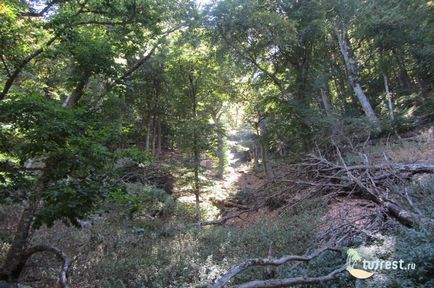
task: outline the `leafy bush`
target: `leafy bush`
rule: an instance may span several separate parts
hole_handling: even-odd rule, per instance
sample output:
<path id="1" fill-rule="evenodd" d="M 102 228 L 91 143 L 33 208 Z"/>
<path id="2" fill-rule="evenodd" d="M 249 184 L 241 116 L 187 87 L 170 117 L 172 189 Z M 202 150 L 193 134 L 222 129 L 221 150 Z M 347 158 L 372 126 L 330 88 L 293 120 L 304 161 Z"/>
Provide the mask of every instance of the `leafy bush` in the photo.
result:
<path id="1" fill-rule="evenodd" d="M 145 215 L 153 217 L 157 215 L 157 214 L 161 216 L 168 215 L 175 210 L 175 202 L 172 196 L 168 194 L 163 190 L 151 186 L 147 186 L 139 183 L 126 183 L 126 189 L 120 189 L 113 191 L 110 195 L 110 199 L 115 203 L 127 205 L 129 208 L 129 216 L 132 218 L 139 215 Z"/>
<path id="2" fill-rule="evenodd" d="M 111 287 L 120 281 L 127 287 L 209 287 L 213 281 L 235 264 L 248 258 L 257 257 L 267 257 L 271 244 L 272 255 L 276 257 L 287 254 L 304 254 L 309 246 L 313 244 L 316 225 L 323 211 L 316 203 L 299 207 L 285 216 L 260 220 L 244 227 L 220 226 L 199 228 L 195 227 L 185 227 L 180 230 L 174 230 L 170 233 L 158 234 L 155 225 L 152 229 L 144 224 L 142 233 L 123 245 L 122 250 L 113 251 L 113 257 L 105 258 L 97 268 L 99 275 L 113 275 L 112 279 L 104 279 Z M 178 203 L 173 217 L 158 229 L 170 227 L 171 223 L 180 221 L 185 223 L 189 217 L 194 220 L 194 206 L 182 203 Z M 244 272 L 236 278 L 234 284 L 250 280 L 257 277 L 262 277 L 263 268 L 254 268 Z M 277 269 L 277 276 L 287 275 L 289 270 L 287 265 Z"/>

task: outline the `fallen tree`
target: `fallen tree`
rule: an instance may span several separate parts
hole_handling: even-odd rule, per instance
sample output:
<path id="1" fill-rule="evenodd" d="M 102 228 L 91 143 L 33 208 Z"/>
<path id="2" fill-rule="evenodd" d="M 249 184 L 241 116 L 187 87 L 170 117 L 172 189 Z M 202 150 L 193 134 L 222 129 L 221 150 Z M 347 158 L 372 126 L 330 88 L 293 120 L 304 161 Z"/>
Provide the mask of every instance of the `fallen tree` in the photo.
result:
<path id="1" fill-rule="evenodd" d="M 41 252 L 48 252 L 52 253 L 56 255 L 58 259 L 62 261 L 61 269 L 59 273 L 59 278 L 58 283 L 60 287 L 64 288 L 68 288 L 67 279 L 67 275 L 70 265 L 71 261 L 70 260 L 64 253 L 64 252 L 59 249 L 49 245 L 40 244 L 42 245 L 37 245 L 27 249 L 24 254 L 22 259 L 21 260 L 23 265 L 26 263 L 27 259 L 33 255 L 33 254 Z"/>
<path id="2" fill-rule="evenodd" d="M 427 220 L 433 224 L 433 220 L 424 215 L 415 205 L 405 189 L 399 189 L 400 185 L 406 185 L 413 175 L 422 173 L 429 174 L 434 174 L 434 163 L 401 163 L 391 162 L 379 164 L 369 163 L 367 156 L 360 153 L 361 158 L 365 160 L 360 164 L 347 165 L 339 148 L 336 144 L 335 147 L 336 151 L 331 161 L 319 152 L 310 155 L 301 162 L 294 165 L 295 169 L 286 174 L 268 181 L 259 188 L 266 195 L 273 191 L 279 191 L 266 197 L 264 203 L 280 201 L 285 204 L 282 211 L 287 210 L 315 196 L 328 197 L 325 199 L 336 199 L 336 197 L 347 197 L 363 199 L 372 205 L 380 215 L 387 215 L 406 226 L 416 226 Z M 246 260 L 233 267 L 214 283 L 213 288 L 220 288 L 225 286 L 229 281 L 249 267 L 260 266 L 279 266 L 291 261 L 301 261 L 308 262 L 330 248 L 325 248 L 307 256 L 285 256 L 278 258 L 259 258 Z M 335 279 L 344 271 L 346 267 L 339 267 L 325 276 L 313 277 L 297 277 L 282 279 L 254 280 L 236 286 L 242 288 L 271 287 L 286 287 L 292 285 L 321 283 Z M 345 229 L 344 234 L 353 233 L 350 229 L 361 230 L 352 224 L 350 228 L 348 223 L 343 223 L 339 229 Z M 295 196 L 294 191 L 301 191 L 298 197 L 288 197 L 288 192 Z M 275 201 L 269 201 L 272 197 Z M 362 217 L 370 217 L 368 214 Z"/>
<path id="3" fill-rule="evenodd" d="M 239 286 L 239 288 L 257 288 L 262 287 L 260 288 L 283 287 L 288 287 L 292 285 L 303 284 L 317 284 L 326 282 L 337 278 L 339 274 L 345 271 L 347 267 L 342 267 L 333 271 L 326 275 L 317 277 L 298 277 L 281 279 L 261 280 L 256 280 L 245 283 Z"/>
<path id="4" fill-rule="evenodd" d="M 257 266 L 279 266 L 292 261 L 308 262 L 327 251 L 335 251 L 340 252 L 337 248 L 326 247 L 316 251 L 309 255 L 304 256 L 288 255 L 277 258 L 258 258 L 246 260 L 237 265 L 234 266 L 227 272 L 217 280 L 213 286 L 213 288 L 222 288 L 234 277 L 250 267 Z M 302 284 L 310 284 L 321 283 L 332 280 L 337 278 L 339 274 L 345 271 L 346 267 L 340 267 L 326 275 L 318 277 L 298 277 L 282 279 L 258 280 L 251 281 L 240 285 L 240 287 L 246 288 L 261 287 L 284 287 L 289 285 Z"/>
<path id="5" fill-rule="evenodd" d="M 338 146 L 335 145 L 336 152 L 334 160 L 329 160 L 319 152 L 315 154 L 310 154 L 300 163 L 294 164 L 295 170 L 290 172 L 297 175 L 297 177 L 285 175 L 272 181 L 271 185 L 279 185 L 279 183 L 289 183 L 293 184 L 292 189 L 299 191 L 311 187 L 311 191 L 305 196 L 294 203 L 289 202 L 287 206 L 291 207 L 297 203 L 319 194 L 328 195 L 351 196 L 358 195 L 358 197 L 368 199 L 374 203 L 384 212 L 406 226 L 414 226 L 419 224 L 421 220 L 425 220 L 426 216 L 422 215 L 419 209 L 415 207 L 410 197 L 395 187 L 397 183 L 405 184 L 413 175 L 421 173 L 430 174 L 434 174 L 434 163 L 398 163 L 370 164 L 365 154 L 366 164 L 347 165 L 341 152 Z M 279 193 L 270 197 L 280 197 L 282 202 L 287 201 L 285 193 Z M 405 199 L 406 203 L 401 203 L 400 199 Z"/>
<path id="6" fill-rule="evenodd" d="M 16 268 L 13 272 L 17 278 L 21 273 L 25 266 L 29 258 L 34 254 L 43 252 L 47 252 L 52 253 L 57 256 L 58 259 L 62 261 L 61 269 L 59 273 L 58 287 L 64 288 L 68 288 L 68 280 L 67 278 L 68 272 L 71 262 L 64 252 L 59 249 L 49 245 L 43 244 L 39 244 L 41 245 L 36 245 L 29 248 L 24 251 L 19 259 L 19 263 L 17 264 Z M 6 277 L 2 277 L 0 280 L 4 280 L 8 281 L 14 279 L 9 279 Z M 10 276 L 5 274 L 4 276 Z M 7 283 L 3 284 L 7 286 Z"/>

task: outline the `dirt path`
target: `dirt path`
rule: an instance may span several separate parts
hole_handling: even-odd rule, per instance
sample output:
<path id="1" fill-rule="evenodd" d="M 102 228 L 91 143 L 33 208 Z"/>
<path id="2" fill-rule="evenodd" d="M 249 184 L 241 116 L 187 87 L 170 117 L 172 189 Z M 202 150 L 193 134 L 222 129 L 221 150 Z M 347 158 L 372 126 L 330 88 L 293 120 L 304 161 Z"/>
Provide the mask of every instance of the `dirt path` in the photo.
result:
<path id="1" fill-rule="evenodd" d="M 227 141 L 227 151 L 226 158 L 228 162 L 223 179 L 215 179 L 215 168 L 206 170 L 203 175 L 210 184 L 202 188 L 201 199 L 201 209 L 208 212 L 207 219 L 205 220 L 213 220 L 220 216 L 221 216 L 221 207 L 217 208 L 214 201 L 225 201 L 236 198 L 237 194 L 243 191 L 255 189 L 263 183 L 263 179 L 257 176 L 253 170 L 253 166 L 248 156 L 248 149 L 246 143 L 243 142 L 242 138 L 237 135 L 235 135 L 228 140 Z M 189 193 L 176 198 L 178 201 L 186 203 L 195 203 L 195 196 Z M 231 209 L 236 211 L 236 208 Z"/>

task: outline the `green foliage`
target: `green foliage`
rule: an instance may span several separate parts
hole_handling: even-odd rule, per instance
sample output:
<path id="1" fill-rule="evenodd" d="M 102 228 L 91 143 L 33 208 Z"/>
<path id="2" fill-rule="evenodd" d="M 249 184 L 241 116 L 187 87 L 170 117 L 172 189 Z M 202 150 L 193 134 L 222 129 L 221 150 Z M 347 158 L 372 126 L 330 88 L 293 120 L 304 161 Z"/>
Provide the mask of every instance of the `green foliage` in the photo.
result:
<path id="1" fill-rule="evenodd" d="M 173 197 L 162 190 L 151 186 L 147 186 L 137 183 L 130 183 L 126 185 L 126 189 L 119 190 L 119 189 L 112 192 L 109 197 L 109 201 L 113 201 L 115 203 L 126 205 L 129 207 L 129 215 L 132 219 L 134 216 L 147 215 L 153 217 L 158 214 L 160 216 L 166 216 L 172 213 L 175 208 L 175 203 Z"/>
<path id="2" fill-rule="evenodd" d="M 83 75 L 100 74 L 100 73 L 109 74 L 109 72 L 114 73 L 114 71 L 110 71 L 114 68 L 114 52 L 111 45 L 108 41 L 104 32 L 100 30 L 87 30 L 78 32 L 78 31 L 71 32 L 67 35 L 61 48 L 60 49 L 67 51 L 73 58 L 74 75 L 80 77 Z"/>
<path id="3" fill-rule="evenodd" d="M 111 185 L 107 178 L 110 173 L 114 157 L 107 147 L 111 144 L 106 130 L 113 132 L 112 125 L 98 120 L 98 115 L 85 109 L 78 109 L 70 110 L 61 108 L 57 101 L 50 100 L 39 96 L 28 96 L 22 98 L 6 100 L 0 103 L 0 123 L 2 130 L 1 152 L 9 158 L 16 158 L 19 165 L 14 168 L 20 173 L 2 173 L 2 191 L 14 198 L 14 191 L 27 190 L 27 197 L 44 200 L 44 206 L 37 218 L 36 225 L 43 223 L 51 224 L 57 219 L 67 219 L 75 224 L 75 217 L 82 217 L 93 210 L 99 199 L 105 196 Z M 24 164 L 30 161 L 37 161 L 41 166 L 34 171 Z M 34 183 L 42 183 L 44 187 L 42 191 L 32 191 Z"/>
<path id="4" fill-rule="evenodd" d="M 139 165 L 143 165 L 150 162 L 154 159 L 154 156 L 147 150 L 138 148 L 137 146 L 133 146 L 129 148 L 124 150 L 116 150 L 114 154 L 117 159 L 121 159 L 126 158 L 137 163 Z"/>
<path id="5" fill-rule="evenodd" d="M 156 234 L 155 227 L 143 225 L 144 229 L 141 236 L 124 245 L 134 245 L 133 253 L 129 250 L 117 251 L 113 254 L 126 253 L 121 257 L 114 257 L 99 263 L 95 269 L 95 275 L 101 275 L 101 280 L 108 280 L 102 275 L 111 275 L 128 287 L 208 287 L 218 277 L 225 272 L 233 265 L 247 258 L 267 257 L 271 244 L 273 257 L 288 254 L 303 254 L 313 241 L 312 234 L 316 227 L 317 220 L 322 216 L 322 211 L 318 204 L 313 204 L 302 207 L 285 216 L 279 218 L 263 220 L 244 227 L 219 226 L 213 227 L 205 227 L 198 229 L 190 228 L 180 231 L 175 229 L 172 233 Z M 190 221 L 194 219 L 194 204 L 189 208 L 183 203 L 178 203 L 172 219 L 174 223 Z M 258 267 L 244 272 L 235 279 L 235 284 L 262 277 L 263 269 Z M 278 271 L 279 277 L 288 271 L 287 266 Z M 170 230 L 171 223 L 167 223 L 158 229 Z M 342 264 L 342 259 L 333 254 Z M 319 264 L 314 267 L 321 269 Z"/>
<path id="6" fill-rule="evenodd" d="M 401 227 L 397 227 L 396 235 L 396 248 L 392 258 L 402 259 L 407 263 L 416 263 L 416 269 L 409 271 L 398 271 L 395 273 L 391 273 L 390 278 L 396 285 L 412 287 L 430 287 L 434 284 L 432 274 L 434 267 L 434 250 L 431 243 L 434 236 L 432 230 L 431 224 L 427 223 L 427 226 L 423 226 L 417 229 L 409 229 Z"/>
<path id="7" fill-rule="evenodd" d="M 426 176 L 406 187 L 399 187 L 397 188 L 405 189 L 414 201 L 418 208 L 425 218 L 430 219 L 434 219 L 434 212 L 430 204 L 434 199 L 434 176 Z M 425 229 L 429 229 L 429 227 L 425 227 Z"/>

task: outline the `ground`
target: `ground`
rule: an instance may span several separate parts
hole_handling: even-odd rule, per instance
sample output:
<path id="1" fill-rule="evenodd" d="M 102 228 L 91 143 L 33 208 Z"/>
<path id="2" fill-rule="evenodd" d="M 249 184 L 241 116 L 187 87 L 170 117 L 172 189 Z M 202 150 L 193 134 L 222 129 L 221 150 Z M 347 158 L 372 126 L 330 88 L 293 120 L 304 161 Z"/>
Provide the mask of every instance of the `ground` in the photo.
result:
<path id="1" fill-rule="evenodd" d="M 303 182 L 290 160 L 275 162 L 274 169 L 278 179 L 290 181 L 276 182 L 268 181 L 260 167 L 254 167 L 252 162 L 238 159 L 234 147 L 243 146 L 239 141 L 228 141 L 228 164 L 225 177 L 220 180 L 214 177 L 213 168 L 204 171 L 204 178 L 208 183 L 201 193 L 201 206 L 204 221 L 239 215 L 219 225 L 199 227 L 189 225 L 194 223 L 194 198 L 189 191 L 190 186 L 179 180 L 173 195 L 177 204 L 169 214 L 152 217 L 146 214 L 131 217 L 128 205 L 117 203 L 104 203 L 96 214 L 89 216 L 93 226 L 86 228 L 67 226 L 60 222 L 49 228 L 44 226 L 33 235 L 32 243 L 48 243 L 61 249 L 72 258 L 73 265 L 70 273 L 71 287 L 208 287 L 223 273 L 233 265 L 250 257 L 280 256 L 286 254 L 303 254 L 317 247 L 345 239 L 347 246 L 369 242 L 385 255 L 401 255 L 387 244 L 392 241 L 396 247 L 404 247 L 408 241 L 421 248 L 427 234 L 421 230 L 402 228 L 394 219 L 385 216 L 378 205 L 365 198 L 317 191 L 316 186 Z M 434 163 L 434 142 L 426 130 L 420 130 L 404 138 L 387 137 L 362 147 L 359 154 L 347 154 L 346 162 L 356 161 L 359 156 L 373 164 L 391 161 L 402 163 Z M 33 287 L 54 287 L 59 267 L 57 260 L 49 255 L 34 255 L 27 266 L 21 282 Z M 431 208 L 434 193 L 432 176 L 425 174 L 416 174 L 408 184 L 409 192 L 414 191 L 415 200 L 423 196 L 414 205 L 425 214 Z M 21 208 L 17 205 L 0 205 L 0 257 L 4 257 Z M 276 268 L 275 275 L 289 275 L 306 272 L 303 267 L 295 265 Z M 248 271 L 236 279 L 238 283 L 251 279 L 263 277 L 263 269 Z M 420 258 L 418 264 L 425 268 L 432 264 L 431 251 L 414 251 L 415 255 L 424 255 L 429 258 Z M 181 165 L 181 156 L 173 151 L 164 155 L 162 162 Z M 325 264 L 313 264 L 319 273 L 329 265 L 338 265 L 343 258 L 336 257 Z M 390 275 L 378 274 L 375 279 L 388 285 L 393 282 Z M 341 287 L 354 287 L 358 282 L 346 277 Z M 180 178 L 185 171 L 181 168 L 174 174 Z M 224 201 L 231 201 L 240 207 L 224 205 Z"/>

